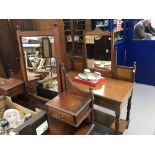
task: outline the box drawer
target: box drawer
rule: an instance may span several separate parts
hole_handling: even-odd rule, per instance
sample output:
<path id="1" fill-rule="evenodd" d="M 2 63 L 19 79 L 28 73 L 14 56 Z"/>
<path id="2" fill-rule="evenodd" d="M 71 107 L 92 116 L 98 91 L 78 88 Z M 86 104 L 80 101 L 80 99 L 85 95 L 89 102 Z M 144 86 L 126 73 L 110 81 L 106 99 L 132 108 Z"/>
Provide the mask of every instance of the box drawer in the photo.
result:
<path id="1" fill-rule="evenodd" d="M 81 110 L 77 115 L 75 115 L 71 113 L 67 113 L 63 111 L 61 111 L 58 109 L 52 108 L 48 108 L 48 116 L 55 118 L 59 120 L 67 123 L 73 126 L 78 127 L 82 121 L 86 118 L 86 115 L 89 115 L 90 111 L 91 111 L 90 106 L 89 104 Z"/>
<path id="2" fill-rule="evenodd" d="M 49 108 L 48 110 L 48 114 L 49 116 L 57 119 L 67 123 L 73 125 L 75 124 L 74 117 L 71 115 L 67 113 L 61 111 L 53 108 Z"/>

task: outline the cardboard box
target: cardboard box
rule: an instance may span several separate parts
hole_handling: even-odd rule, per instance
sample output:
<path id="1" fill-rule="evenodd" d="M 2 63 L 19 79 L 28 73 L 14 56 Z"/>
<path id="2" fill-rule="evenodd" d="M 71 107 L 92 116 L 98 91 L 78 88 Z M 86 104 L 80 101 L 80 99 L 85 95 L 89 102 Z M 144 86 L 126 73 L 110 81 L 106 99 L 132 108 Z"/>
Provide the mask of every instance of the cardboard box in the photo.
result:
<path id="1" fill-rule="evenodd" d="M 17 103 L 12 102 L 11 98 L 7 96 L 6 97 L 2 96 L 0 96 L 0 119 L 3 118 L 4 111 L 8 109 L 15 109 L 19 110 L 19 111 L 21 118 L 24 114 L 29 113 L 33 116 L 26 121 L 13 130 L 12 133 L 16 135 L 16 134 L 29 135 L 42 134 L 47 133 L 48 127 L 47 119 L 47 115 L 46 111 L 43 111 L 37 108 L 33 111 L 29 109 L 17 104 Z"/>

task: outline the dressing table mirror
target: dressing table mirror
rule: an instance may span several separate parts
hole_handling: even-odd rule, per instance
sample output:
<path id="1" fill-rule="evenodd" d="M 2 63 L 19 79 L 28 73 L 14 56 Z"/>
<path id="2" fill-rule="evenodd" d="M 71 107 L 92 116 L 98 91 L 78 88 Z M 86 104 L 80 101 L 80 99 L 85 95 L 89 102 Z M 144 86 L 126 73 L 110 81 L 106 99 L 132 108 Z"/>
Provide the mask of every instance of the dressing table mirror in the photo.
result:
<path id="1" fill-rule="evenodd" d="M 113 70 L 114 62 L 114 33 L 112 32 L 103 31 L 98 28 L 95 29 L 95 30 L 87 32 L 84 33 L 85 47 L 85 66 L 92 71 L 97 71 L 102 73 L 102 75 L 112 76 L 111 75 Z"/>
<path id="2" fill-rule="evenodd" d="M 55 41 L 58 39 L 57 35 L 58 35 L 56 30 L 48 31 L 20 31 L 18 28 L 17 33 L 17 35 L 19 46 L 21 60 L 20 63 L 22 75 L 22 79 L 24 80 L 26 88 L 26 91 L 30 93 L 34 93 L 36 90 L 33 89 L 38 85 L 38 81 L 42 83 L 44 88 L 49 90 L 58 92 L 59 90 L 59 77 L 58 75 L 59 73 L 57 65 L 58 64 L 57 59 L 59 56 L 57 52 L 56 52 L 59 48 L 58 41 Z"/>

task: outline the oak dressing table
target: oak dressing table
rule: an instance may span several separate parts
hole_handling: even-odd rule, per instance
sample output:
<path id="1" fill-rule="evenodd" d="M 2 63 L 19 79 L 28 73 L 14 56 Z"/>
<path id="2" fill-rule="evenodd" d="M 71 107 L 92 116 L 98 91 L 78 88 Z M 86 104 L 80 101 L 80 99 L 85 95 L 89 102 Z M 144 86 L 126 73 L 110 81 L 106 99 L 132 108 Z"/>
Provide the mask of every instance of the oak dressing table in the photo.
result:
<path id="1" fill-rule="evenodd" d="M 94 88 L 93 86 L 92 90 L 94 95 L 94 104 L 95 104 L 101 107 L 111 110 L 115 112 L 115 117 L 105 113 L 96 109 L 94 109 L 94 121 L 114 129 L 115 130 L 115 134 L 123 134 L 124 130 L 128 128 L 130 117 L 131 102 L 133 89 L 134 85 L 135 69 L 135 65 L 134 67 L 120 66 L 117 65 L 117 57 L 116 50 L 114 50 L 114 32 L 101 31 L 102 30 L 98 29 L 98 28 L 92 31 L 84 33 L 85 45 L 85 68 L 89 68 L 92 72 L 97 71 L 101 73 L 104 78 L 105 76 L 105 83 L 101 86 L 98 88 Z M 68 71 L 67 75 L 73 85 L 79 89 L 88 92 L 89 88 L 89 86 L 73 81 L 73 78 L 78 75 L 79 72 L 72 71 Z M 122 108 L 127 102 L 127 113 L 126 120 L 124 120 L 120 119 L 120 115 Z M 107 67 L 102 65 L 106 62 L 107 62 L 112 65 Z M 102 67 L 98 66 L 97 62 L 101 62 Z M 102 51 L 105 53 L 101 54 L 103 57 L 100 58 L 99 55 Z M 100 48 L 99 48 L 95 46 L 99 44 Z M 102 43 L 106 46 L 101 47 Z M 106 42 L 108 42 L 108 46 L 107 47 Z M 103 48 L 103 50 L 100 49 L 101 48 Z M 94 44 L 97 43 L 96 45 Z M 97 49 L 95 50 L 92 49 Z"/>

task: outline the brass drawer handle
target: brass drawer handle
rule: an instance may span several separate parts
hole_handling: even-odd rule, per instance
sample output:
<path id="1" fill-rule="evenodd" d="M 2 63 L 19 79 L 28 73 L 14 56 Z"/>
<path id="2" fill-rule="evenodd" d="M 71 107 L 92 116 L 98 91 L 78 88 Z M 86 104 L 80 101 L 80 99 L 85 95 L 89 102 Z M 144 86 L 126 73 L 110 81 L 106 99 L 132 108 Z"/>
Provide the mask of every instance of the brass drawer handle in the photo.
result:
<path id="1" fill-rule="evenodd" d="M 57 113 L 56 115 L 59 119 L 63 120 L 61 119 L 64 119 L 64 116 L 59 113 Z"/>

